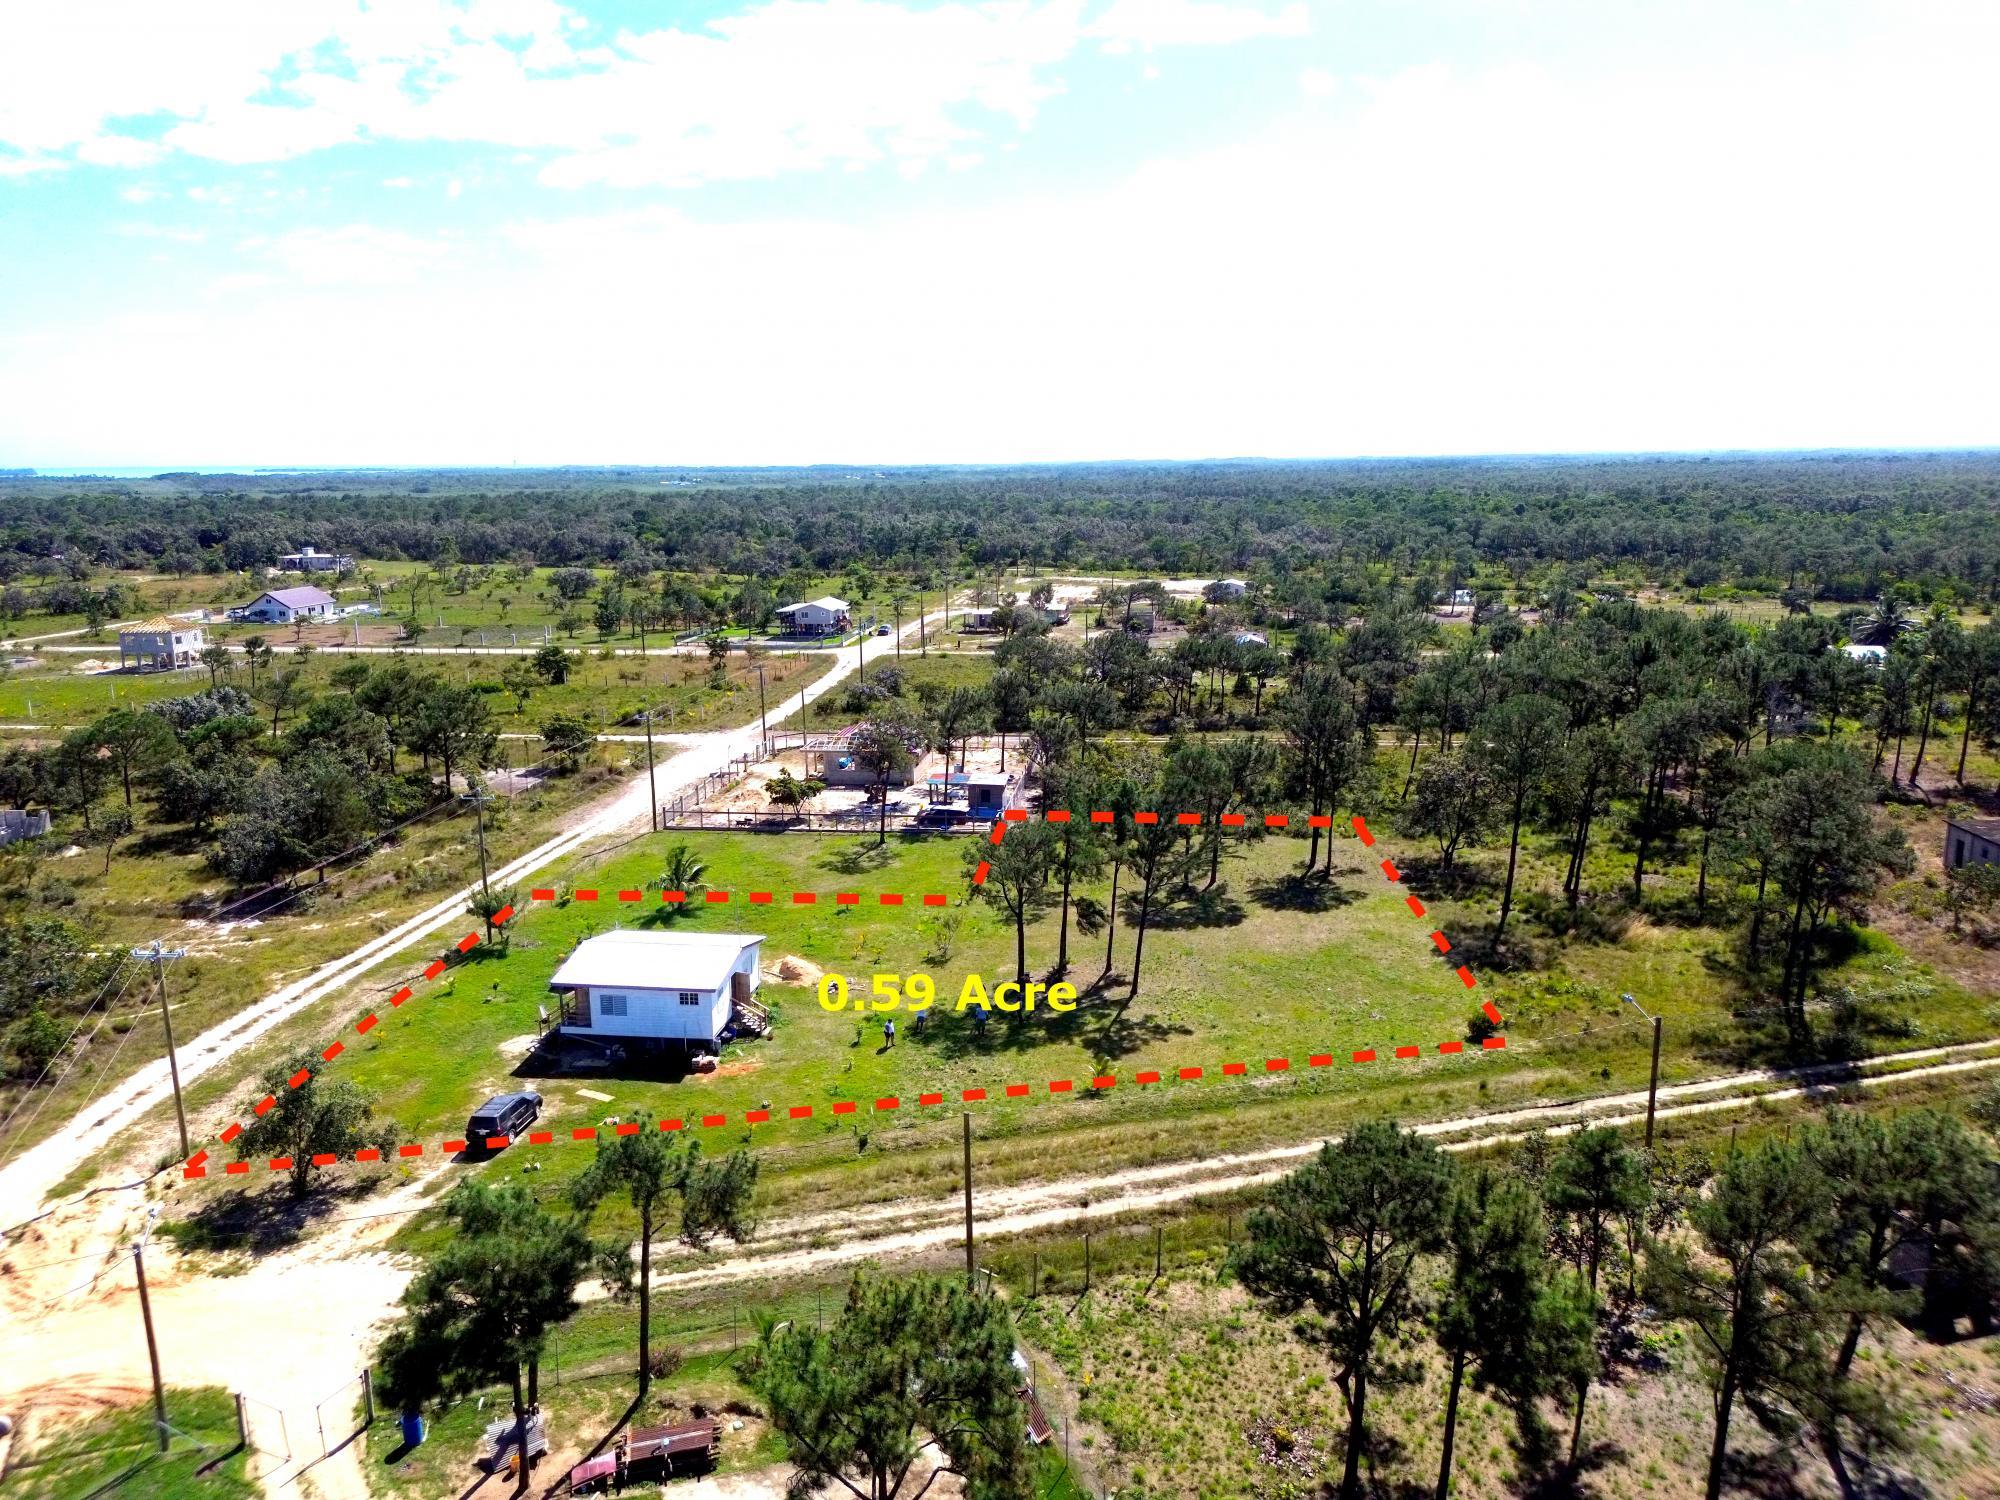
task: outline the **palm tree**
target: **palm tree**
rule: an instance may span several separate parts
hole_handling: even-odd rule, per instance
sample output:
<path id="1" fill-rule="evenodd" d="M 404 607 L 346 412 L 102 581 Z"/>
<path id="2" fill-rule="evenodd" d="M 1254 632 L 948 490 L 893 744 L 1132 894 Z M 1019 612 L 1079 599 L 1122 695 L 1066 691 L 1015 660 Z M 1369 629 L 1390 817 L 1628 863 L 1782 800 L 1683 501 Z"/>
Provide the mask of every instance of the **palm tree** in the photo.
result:
<path id="1" fill-rule="evenodd" d="M 706 889 L 705 866 L 687 842 L 678 842 L 668 852 L 660 883 L 662 890 L 681 892 L 691 896 Z"/>
<path id="2" fill-rule="evenodd" d="M 1896 639 L 1916 628 L 1917 621 L 1906 602 L 1892 594 L 1885 594 L 1876 601 L 1862 622 L 1861 633 L 1866 644 L 1891 645 Z"/>

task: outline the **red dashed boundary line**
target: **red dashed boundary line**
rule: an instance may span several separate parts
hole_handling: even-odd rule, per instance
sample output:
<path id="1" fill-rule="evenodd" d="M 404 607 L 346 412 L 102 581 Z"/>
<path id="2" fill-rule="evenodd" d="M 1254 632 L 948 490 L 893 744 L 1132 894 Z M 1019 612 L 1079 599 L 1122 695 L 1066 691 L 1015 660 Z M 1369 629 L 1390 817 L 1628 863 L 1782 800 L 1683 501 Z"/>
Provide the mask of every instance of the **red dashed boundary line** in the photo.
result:
<path id="1" fill-rule="evenodd" d="M 500 1150 L 514 1143 L 515 1137 L 494 1136 L 478 1142 L 446 1138 L 436 1149 L 453 1156 L 472 1144 Z M 590 1141 L 604 1133 L 627 1135 L 640 1133 L 642 1125 L 621 1122 L 605 1133 L 594 1127 L 576 1127 L 567 1134 L 568 1141 Z M 192 1155 L 182 1168 L 184 1179 L 207 1177 L 208 1150 Z M 989 843 L 999 845 L 1008 823 L 1027 821 L 1028 813 L 1015 808 L 996 821 Z M 748 1127 L 769 1122 L 778 1111 L 760 1108 L 742 1113 L 740 1122 Z M 1135 1072 L 1131 1083 L 1141 1087 L 1162 1084 L 1166 1076 L 1157 1069 Z M 875 1098 L 870 1113 L 890 1112 L 906 1107 L 899 1095 Z M 988 1102 L 990 1091 L 984 1087 L 958 1090 L 956 1103 Z M 1173 1071 L 1176 1081 L 1193 1082 L 1208 1076 L 1203 1066 L 1185 1066 Z M 1268 1057 L 1260 1066 L 1265 1075 L 1290 1071 L 1292 1059 Z M 1074 1093 L 1077 1079 L 1048 1080 L 1046 1096 Z M 1085 1085 L 1089 1091 L 1107 1091 L 1119 1085 L 1116 1075 L 1097 1075 Z M 854 1115 L 862 1109 L 861 1101 L 836 1101 L 828 1108 L 832 1116 Z M 1426 1049 L 1413 1044 L 1387 1050 L 1398 1061 L 1420 1058 Z M 1004 1084 L 1000 1096 L 1011 1099 L 1034 1095 L 1031 1084 Z M 1223 1078 L 1248 1075 L 1250 1064 L 1225 1061 L 1218 1071 Z M 1350 1061 L 1360 1065 L 1380 1060 L 1382 1052 L 1369 1048 L 1351 1051 Z M 781 1112 L 791 1120 L 814 1118 L 815 1105 L 794 1105 Z M 370 1012 L 354 1024 L 356 1034 L 365 1035 L 380 1023 L 380 1013 Z M 1376 842 L 1362 817 L 1355 815 L 1351 824 L 1366 848 Z M 398 1158 L 423 1157 L 425 1145 L 407 1142 L 393 1150 Z M 1434 1044 L 1437 1055 L 1464 1054 L 1467 1044 L 1454 1040 Z M 436 958 L 421 971 L 424 980 L 434 980 L 448 967 L 445 958 Z M 352 1154 L 358 1164 L 384 1160 L 384 1151 L 366 1147 Z M 1305 1059 L 1307 1069 L 1332 1066 L 1334 1054 L 1316 1052 Z M 657 1121 L 657 1129 L 670 1132 L 690 1128 L 688 1119 L 668 1118 Z M 727 1126 L 728 1113 L 699 1115 L 700 1128 Z M 918 1094 L 919 1109 L 945 1104 L 943 1091 Z M 219 1143 L 230 1144 L 244 1131 L 242 1122 L 234 1122 L 218 1135 Z M 554 1144 L 556 1133 L 536 1130 L 524 1138 L 531 1145 Z M 265 1164 L 270 1172 L 290 1170 L 295 1164 L 291 1157 L 272 1157 Z M 390 996 L 392 1011 L 415 997 L 407 984 Z M 477 931 L 460 938 L 453 951 L 464 954 L 480 943 Z M 344 1052 L 346 1043 L 337 1039 L 319 1054 L 328 1063 Z M 1432 930 L 1429 938 L 1441 954 L 1449 954 L 1452 946 L 1441 931 Z M 1386 857 L 1379 864 L 1386 880 L 1400 882 L 1400 870 Z M 1332 818 L 1315 814 L 1306 819 L 1309 828 L 1332 830 Z M 1502 1024 L 1503 1016 L 1490 1001 L 1482 1001 L 1482 1011 L 1495 1026 Z M 241 1161 L 224 1164 L 226 1175 L 249 1174 L 252 1163 Z M 276 1095 L 267 1095 L 252 1107 L 259 1118 L 276 1105 Z M 1223 827 L 1246 827 L 1246 814 L 1221 814 Z M 1494 1035 L 1481 1041 L 1481 1051 L 1503 1050 L 1506 1038 Z M 1176 813 L 1176 823 L 1193 827 L 1204 820 L 1200 813 Z M 495 914 L 493 924 L 501 927 L 518 913 L 509 905 Z M 1427 912 L 1417 896 L 1404 898 L 1413 915 L 1423 919 Z M 1265 827 L 1288 827 L 1287 815 L 1274 814 L 1263 817 Z M 286 1082 L 294 1090 L 313 1075 L 303 1067 Z M 332 1166 L 342 1159 L 331 1153 L 313 1156 L 314 1166 Z M 983 885 L 991 867 L 981 860 L 971 883 Z M 1161 814 L 1143 811 L 1133 816 L 1138 823 L 1157 824 Z M 1455 970 L 1468 989 L 1477 983 L 1467 965 Z M 760 905 L 772 901 L 772 892 L 750 892 L 747 899 Z M 531 893 L 535 901 L 556 899 L 554 889 L 538 888 Z M 815 893 L 793 893 L 794 904 L 809 905 L 817 900 Z M 859 893 L 838 893 L 837 904 L 859 904 Z M 617 900 L 642 900 L 641 890 L 618 891 Z M 1093 823 L 1114 822 L 1113 812 L 1091 812 Z M 1069 822 L 1069 811 L 1046 813 L 1048 822 Z M 881 905 L 902 905 L 902 895 L 882 894 Z M 686 901 L 688 892 L 666 891 L 663 901 Z M 946 905 L 944 895 L 925 895 L 924 905 Z M 708 902 L 728 901 L 728 892 L 706 892 Z M 578 890 L 576 900 L 596 900 L 600 892 Z"/>
<path id="2" fill-rule="evenodd" d="M 660 901 L 667 904 L 726 904 L 738 897 L 752 905 L 770 905 L 783 899 L 794 905 L 815 905 L 822 900 L 822 893 L 806 891 L 792 892 L 786 897 L 771 891 L 734 892 L 726 890 L 708 890 L 696 893 L 680 890 L 662 890 Z M 910 895 L 902 893 L 880 893 L 871 899 L 880 906 L 901 907 L 910 904 L 938 907 L 949 905 L 949 897 L 941 893 Z M 583 902 L 614 900 L 625 903 L 637 903 L 646 900 L 645 891 L 638 889 L 605 891 L 594 888 L 572 890 L 571 899 Z M 834 905 L 848 906 L 866 904 L 866 899 L 858 892 L 837 892 L 829 898 Z M 555 888 L 537 887 L 530 891 L 531 902 L 542 903 L 556 901 L 560 895 Z"/>

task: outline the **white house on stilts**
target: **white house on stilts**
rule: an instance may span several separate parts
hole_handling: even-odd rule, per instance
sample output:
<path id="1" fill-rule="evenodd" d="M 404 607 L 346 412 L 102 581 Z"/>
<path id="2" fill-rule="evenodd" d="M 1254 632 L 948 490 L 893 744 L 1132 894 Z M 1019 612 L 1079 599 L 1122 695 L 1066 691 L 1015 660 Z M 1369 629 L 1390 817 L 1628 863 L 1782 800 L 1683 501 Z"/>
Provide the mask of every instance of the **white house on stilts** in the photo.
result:
<path id="1" fill-rule="evenodd" d="M 576 947 L 552 977 L 549 987 L 561 996 L 560 1032 L 585 1039 L 637 1043 L 644 1048 L 716 1053 L 729 1035 L 762 1034 L 768 1027 L 768 1014 L 754 998 L 760 983 L 761 934 L 619 930 L 589 938 Z"/>

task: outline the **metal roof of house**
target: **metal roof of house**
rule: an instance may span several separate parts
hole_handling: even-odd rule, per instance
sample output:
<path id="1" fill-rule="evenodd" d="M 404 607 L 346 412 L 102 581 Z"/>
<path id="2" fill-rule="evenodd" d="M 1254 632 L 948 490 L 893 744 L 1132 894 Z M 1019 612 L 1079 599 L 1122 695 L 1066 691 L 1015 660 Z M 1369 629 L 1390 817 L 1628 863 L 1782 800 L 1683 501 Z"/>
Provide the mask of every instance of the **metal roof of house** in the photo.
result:
<path id="1" fill-rule="evenodd" d="M 832 612 L 846 612 L 849 608 L 848 602 L 832 596 L 823 596 L 819 598 L 780 607 L 774 612 L 781 615 L 794 612 L 807 607 L 817 607 Z"/>
<path id="2" fill-rule="evenodd" d="M 550 980 L 550 988 L 626 986 L 641 989 L 716 989 L 723 983 L 743 952 L 765 940 L 762 934 L 706 932 L 688 933 L 620 930 L 588 938 L 569 955 Z"/>
<path id="3" fill-rule="evenodd" d="M 252 607 L 259 600 L 266 598 L 274 599 L 289 608 L 298 609 L 319 605 L 330 605 L 336 602 L 333 596 L 316 586 L 304 585 L 269 591 L 259 595 L 257 600 L 252 600 Z"/>
<path id="4" fill-rule="evenodd" d="M 184 620 L 178 620 L 162 615 L 119 627 L 120 635 L 144 633 L 179 632 L 200 627 Z"/>
<path id="5" fill-rule="evenodd" d="M 1947 819 L 1949 825 L 1988 841 L 2000 841 L 2000 818 L 1963 817 Z"/>

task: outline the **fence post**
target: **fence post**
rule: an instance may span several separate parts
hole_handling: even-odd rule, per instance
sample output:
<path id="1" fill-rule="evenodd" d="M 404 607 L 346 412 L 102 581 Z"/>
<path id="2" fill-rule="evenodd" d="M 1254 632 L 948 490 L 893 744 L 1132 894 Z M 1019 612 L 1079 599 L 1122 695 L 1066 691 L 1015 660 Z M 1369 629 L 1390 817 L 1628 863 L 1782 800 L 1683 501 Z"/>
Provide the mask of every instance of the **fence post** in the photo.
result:
<path id="1" fill-rule="evenodd" d="M 249 1443 L 244 1395 L 240 1392 L 234 1394 L 234 1402 L 240 1445 L 246 1447 Z"/>
<path id="2" fill-rule="evenodd" d="M 1030 1295 L 1038 1298 L 1040 1289 L 1039 1266 L 1039 1249 L 1033 1251 L 1033 1268 L 1031 1274 Z"/>
<path id="3" fill-rule="evenodd" d="M 1162 1274 L 1162 1261 L 1163 1229 L 1156 1225 L 1155 1259 L 1155 1269 L 1154 1278 L 1156 1282 Z"/>
<path id="4" fill-rule="evenodd" d="M 372 1389 L 372 1368 L 363 1368 L 362 1377 L 364 1400 L 365 1420 L 371 1427 L 374 1423 L 376 1418 Z"/>
<path id="5" fill-rule="evenodd" d="M 1091 1234 L 1087 1230 L 1084 1236 L 1085 1260 L 1085 1279 L 1083 1291 L 1087 1294 L 1090 1289 L 1092 1264 L 1091 1251 Z"/>

